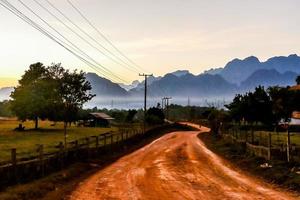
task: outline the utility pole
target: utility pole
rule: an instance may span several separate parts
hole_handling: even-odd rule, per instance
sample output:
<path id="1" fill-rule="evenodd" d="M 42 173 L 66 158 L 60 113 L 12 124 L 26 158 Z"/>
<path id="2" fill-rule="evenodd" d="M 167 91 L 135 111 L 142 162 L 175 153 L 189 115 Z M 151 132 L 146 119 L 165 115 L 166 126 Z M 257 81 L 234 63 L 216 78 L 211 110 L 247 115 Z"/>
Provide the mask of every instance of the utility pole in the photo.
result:
<path id="1" fill-rule="evenodd" d="M 166 113 L 166 119 L 170 118 L 169 117 L 169 100 L 173 98 L 171 97 L 164 97 L 163 99 L 165 103 Z"/>
<path id="2" fill-rule="evenodd" d="M 165 99 L 163 98 L 162 97 L 162 102 L 161 106 L 162 112 L 164 109 L 164 103 Z"/>
<path id="3" fill-rule="evenodd" d="M 153 74 L 146 74 L 142 73 L 144 74 L 139 74 L 139 76 L 143 76 L 145 78 L 144 83 L 144 123 L 143 121 L 144 125 L 144 134 L 146 130 L 146 119 L 147 103 L 147 79 L 149 76 L 153 76 Z"/>

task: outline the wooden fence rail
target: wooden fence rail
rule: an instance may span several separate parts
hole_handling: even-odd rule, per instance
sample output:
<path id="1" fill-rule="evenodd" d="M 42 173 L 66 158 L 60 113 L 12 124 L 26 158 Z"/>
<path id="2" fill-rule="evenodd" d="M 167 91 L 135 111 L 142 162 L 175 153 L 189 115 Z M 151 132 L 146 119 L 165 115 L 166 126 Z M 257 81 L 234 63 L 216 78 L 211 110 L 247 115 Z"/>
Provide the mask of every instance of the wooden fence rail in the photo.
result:
<path id="1" fill-rule="evenodd" d="M 116 150 L 120 149 L 127 145 L 132 141 L 138 139 L 143 136 L 142 130 L 137 129 L 128 130 L 119 132 L 110 132 L 73 141 L 67 143 L 66 148 L 61 141 L 56 147 L 56 151 L 52 153 L 44 153 L 44 145 L 38 145 L 37 150 L 37 156 L 24 159 L 18 159 L 17 154 L 17 149 L 11 149 L 11 160 L 6 162 L 0 166 L 0 188 L 4 186 L 27 181 L 42 177 L 52 172 L 59 170 L 72 163 L 85 160 L 91 158 L 96 157 L 99 155 L 112 154 Z"/>
<path id="2" fill-rule="evenodd" d="M 275 143 L 275 141 L 272 141 L 272 132 L 264 132 L 266 133 L 259 132 L 258 138 L 255 138 L 254 131 L 240 130 L 236 128 L 224 130 L 221 131 L 223 138 L 233 143 L 238 145 L 244 149 L 249 154 L 264 158 L 268 160 L 276 159 L 289 161 L 293 160 L 296 161 L 300 161 L 300 145 L 292 144 L 288 142 L 286 144 L 282 143 L 282 144 Z"/>

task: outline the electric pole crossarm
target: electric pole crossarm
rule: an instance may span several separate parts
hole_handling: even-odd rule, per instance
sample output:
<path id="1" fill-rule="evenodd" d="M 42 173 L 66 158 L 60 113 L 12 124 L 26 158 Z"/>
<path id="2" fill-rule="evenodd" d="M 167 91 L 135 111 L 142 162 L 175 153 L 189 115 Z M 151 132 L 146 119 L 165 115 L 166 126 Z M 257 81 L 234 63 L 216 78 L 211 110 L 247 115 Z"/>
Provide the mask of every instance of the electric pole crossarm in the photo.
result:
<path id="1" fill-rule="evenodd" d="M 146 74 L 142 73 L 144 74 L 139 74 L 139 76 L 143 76 L 145 78 L 144 83 L 145 87 L 144 85 L 145 89 L 144 87 L 144 132 L 145 134 L 146 124 L 146 120 L 145 122 L 146 118 L 147 104 L 147 79 L 149 76 L 153 76 L 153 74 Z"/>

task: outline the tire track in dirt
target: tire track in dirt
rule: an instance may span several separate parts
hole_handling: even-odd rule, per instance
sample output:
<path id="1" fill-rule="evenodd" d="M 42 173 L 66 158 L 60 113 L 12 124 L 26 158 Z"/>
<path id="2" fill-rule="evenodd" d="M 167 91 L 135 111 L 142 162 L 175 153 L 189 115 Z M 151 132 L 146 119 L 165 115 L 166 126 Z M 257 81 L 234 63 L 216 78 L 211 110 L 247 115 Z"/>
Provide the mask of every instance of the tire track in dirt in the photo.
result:
<path id="1" fill-rule="evenodd" d="M 206 132 L 210 129 L 203 127 L 198 131 L 172 132 L 154 141 L 150 144 L 124 157 L 102 170 L 98 172 L 80 184 L 70 196 L 69 200 L 88 200 L 109 199 L 135 200 L 144 199 L 155 200 L 160 199 L 164 200 L 185 199 L 223 199 L 243 199 L 247 200 L 258 199 L 270 200 L 268 199 L 284 200 L 297 199 L 297 197 L 251 176 L 245 175 L 241 172 L 234 169 L 224 160 L 212 152 L 198 139 L 197 135 L 202 132 Z"/>

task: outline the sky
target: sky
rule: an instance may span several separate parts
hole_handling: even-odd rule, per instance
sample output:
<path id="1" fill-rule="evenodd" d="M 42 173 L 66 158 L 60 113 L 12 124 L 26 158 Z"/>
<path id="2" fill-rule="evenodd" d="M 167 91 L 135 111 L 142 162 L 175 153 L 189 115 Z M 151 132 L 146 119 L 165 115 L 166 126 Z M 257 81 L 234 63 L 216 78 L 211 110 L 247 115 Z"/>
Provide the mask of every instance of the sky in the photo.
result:
<path id="1" fill-rule="evenodd" d="M 152 73 L 157 76 L 181 69 L 190 70 L 193 74 L 198 74 L 210 68 L 224 67 L 226 63 L 235 58 L 244 58 L 255 54 L 262 62 L 270 57 L 279 55 L 300 54 L 300 14 L 299 10 L 300 4 L 299 0 L 200 0 L 71 0 L 94 25 L 116 46 L 128 57 L 140 66 L 140 70 L 133 70 L 132 64 L 128 66 L 120 65 L 103 55 L 96 49 L 100 49 L 99 43 L 112 53 L 121 57 L 89 24 L 85 22 L 65 0 L 49 0 L 76 24 L 91 36 L 97 43 L 84 35 L 50 6 L 45 0 L 37 0 L 62 20 L 78 34 L 87 40 L 92 46 L 88 44 L 40 7 L 32 0 L 21 0 L 58 31 L 96 61 L 110 71 L 114 76 L 97 72 L 101 76 L 105 76 L 116 82 L 124 82 L 128 83 L 139 78 L 138 72 Z M 81 61 L 69 52 L 0 6 L 0 87 L 15 85 L 18 80 L 31 63 L 41 62 L 47 65 L 54 63 L 61 63 L 66 68 L 83 70 L 87 72 L 96 72 L 91 67 Z M 57 34 L 22 6 L 18 0 L 8 0 L 16 7 L 32 19 L 53 33 Z"/>

